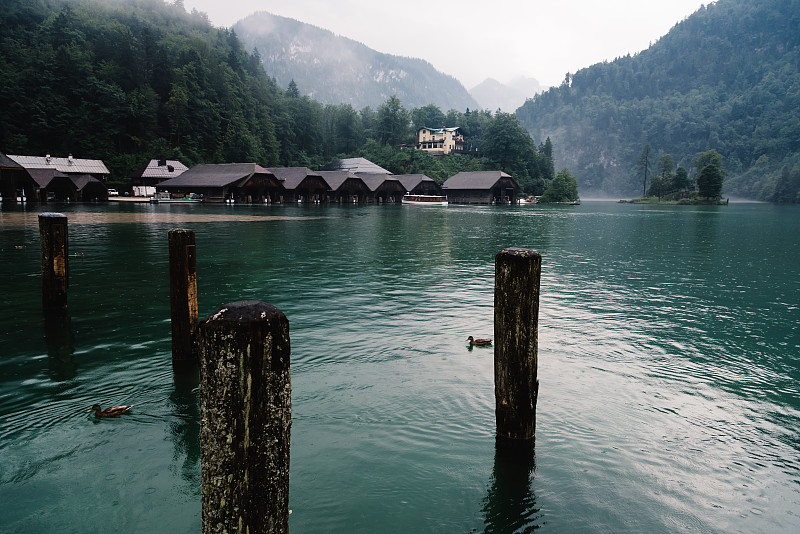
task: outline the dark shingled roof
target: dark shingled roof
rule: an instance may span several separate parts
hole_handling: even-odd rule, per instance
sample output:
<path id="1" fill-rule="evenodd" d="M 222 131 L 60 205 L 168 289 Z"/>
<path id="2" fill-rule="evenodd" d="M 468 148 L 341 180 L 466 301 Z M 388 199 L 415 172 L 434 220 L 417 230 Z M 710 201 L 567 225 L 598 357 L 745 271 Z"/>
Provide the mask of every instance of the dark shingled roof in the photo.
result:
<path id="1" fill-rule="evenodd" d="M 88 174 L 81 174 L 77 175 L 70 175 L 69 177 L 79 191 L 83 190 L 87 185 L 95 183 L 102 184 L 102 182 Z"/>
<path id="2" fill-rule="evenodd" d="M 386 182 L 395 182 L 402 187 L 399 180 L 397 180 L 394 176 L 381 173 L 369 174 L 362 174 L 357 175 L 366 184 L 370 191 L 374 192 L 382 185 Z"/>
<path id="3" fill-rule="evenodd" d="M 394 175 L 394 177 L 398 179 L 406 190 L 410 192 L 411 191 L 418 186 L 421 182 L 426 181 L 434 182 L 434 180 L 430 178 L 423 174 L 409 174 L 405 175 Z"/>
<path id="4" fill-rule="evenodd" d="M 157 187 L 224 187 L 241 180 L 246 180 L 254 174 L 271 174 L 268 170 L 255 163 L 231 163 L 229 164 L 201 164 L 185 171 L 177 177 L 161 182 Z"/>
<path id="5" fill-rule="evenodd" d="M 502 178 L 513 178 L 509 175 L 501 171 L 476 171 L 474 172 L 461 172 L 449 178 L 442 186 L 443 189 L 458 190 L 490 189 Z"/>
<path id="6" fill-rule="evenodd" d="M 391 172 L 364 158 L 349 158 L 337 160 L 326 166 L 322 169 L 327 171 L 342 170 L 346 170 L 356 174 L 362 174 L 366 173 L 377 174 L 392 174 Z"/>
<path id="7" fill-rule="evenodd" d="M 68 176 L 58 171 L 54 168 L 50 168 L 48 169 L 28 169 L 27 172 L 37 184 L 41 188 L 47 188 L 51 182 L 55 177 L 64 178 Z"/>
<path id="8" fill-rule="evenodd" d="M 285 167 L 281 168 L 268 168 L 267 170 L 276 176 L 282 183 L 285 189 L 290 190 L 297 189 L 300 185 L 308 176 L 321 177 L 318 173 L 311 170 L 307 167 Z"/>
<path id="9" fill-rule="evenodd" d="M 23 169 L 22 165 L 21 165 L 4 154 L 0 154 L 0 168 L 6 168 Z"/>
<path id="10" fill-rule="evenodd" d="M 348 171 L 345 170 L 341 171 L 318 171 L 317 174 L 321 176 L 325 181 L 327 183 L 330 190 L 334 191 L 338 190 L 347 179 L 352 178 L 360 179 L 360 177 Z"/>

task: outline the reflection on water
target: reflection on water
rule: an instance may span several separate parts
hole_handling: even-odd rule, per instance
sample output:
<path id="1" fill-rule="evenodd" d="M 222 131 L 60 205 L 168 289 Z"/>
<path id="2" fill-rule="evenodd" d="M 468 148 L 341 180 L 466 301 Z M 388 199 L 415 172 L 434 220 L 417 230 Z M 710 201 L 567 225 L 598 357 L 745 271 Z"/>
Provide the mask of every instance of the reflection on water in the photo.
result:
<path id="1" fill-rule="evenodd" d="M 174 444 L 173 464 L 184 480 L 193 487 L 197 488 L 200 482 L 199 464 L 200 456 L 200 423 L 198 390 L 199 384 L 199 369 L 194 364 L 179 365 L 174 371 L 174 390 L 169 397 L 172 407 L 170 411 L 172 416 L 169 426 L 170 436 Z"/>
<path id="2" fill-rule="evenodd" d="M 545 522 L 537 503 L 533 488 L 535 465 L 535 445 L 533 440 L 508 440 L 497 438 L 496 449 L 491 482 L 486 496 L 483 502 L 483 512 L 485 516 L 485 532 L 495 534 L 510 533 L 529 533 L 540 528 Z"/>
<path id="3" fill-rule="evenodd" d="M 74 337 L 71 325 L 71 315 L 67 314 L 45 314 L 44 323 L 44 331 L 50 367 L 50 376 L 54 381 L 59 382 L 74 378 L 76 374 L 76 365 L 74 359 Z"/>
<path id="4" fill-rule="evenodd" d="M 291 323 L 293 404 L 290 497 L 292 532 L 531 532 L 800 532 L 800 364 L 800 239 L 800 212 L 797 208 L 734 204 L 720 208 L 658 208 L 590 202 L 564 209 L 541 206 L 453 206 L 439 210 L 406 209 L 401 206 L 64 206 L 70 221 L 70 249 L 84 253 L 70 262 L 70 317 L 42 323 L 37 213 L 0 209 L 0 502 L 0 532 L 93 532 L 197 532 L 200 527 L 199 420 L 196 371 L 171 367 L 167 233 L 178 224 L 196 231 L 199 312 L 202 317 L 225 302 L 257 298 L 281 308 Z M 494 449 L 493 350 L 468 349 L 466 336 L 492 336 L 494 256 L 508 245 L 535 248 L 543 255 L 540 309 L 536 456 L 509 457 Z M 99 421 L 84 411 L 94 403 L 135 405 L 129 416 Z"/>

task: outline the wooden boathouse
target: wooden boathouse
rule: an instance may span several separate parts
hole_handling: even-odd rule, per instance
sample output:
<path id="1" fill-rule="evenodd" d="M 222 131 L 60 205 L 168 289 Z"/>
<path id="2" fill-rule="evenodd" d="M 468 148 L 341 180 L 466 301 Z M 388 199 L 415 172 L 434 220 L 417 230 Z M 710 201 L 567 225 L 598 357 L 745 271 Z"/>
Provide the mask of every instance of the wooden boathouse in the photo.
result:
<path id="1" fill-rule="evenodd" d="M 461 204 L 516 204 L 516 196 L 520 193 L 521 189 L 514 179 L 509 175 L 501 171 L 478 171 L 474 172 L 461 172 L 449 178 L 441 187 L 447 196 L 450 203 Z"/>
<path id="2" fill-rule="evenodd" d="M 287 203 L 291 202 L 304 203 L 318 203 L 327 202 L 328 196 L 328 185 L 321 175 L 317 172 L 313 171 L 306 167 L 285 167 L 281 168 L 270 168 L 266 170 L 275 175 L 282 185 L 283 189 L 283 202 Z"/>
<path id="3" fill-rule="evenodd" d="M 281 182 L 273 173 L 257 164 L 253 163 L 233 163 L 229 164 L 201 164 L 185 171 L 178 176 L 159 183 L 157 187 L 158 191 L 167 191 L 174 196 L 181 196 L 193 193 L 201 195 L 207 202 L 223 202 L 227 201 L 263 203 L 280 202 L 284 192 Z"/>
<path id="4" fill-rule="evenodd" d="M 443 194 L 442 188 L 431 178 L 423 174 L 408 174 L 406 175 L 393 175 L 402 183 L 406 193 L 418 195 L 435 195 L 439 196 Z"/>
<path id="5" fill-rule="evenodd" d="M 5 201 L 16 201 L 18 197 L 30 202 L 53 200 L 82 201 L 98 200 L 103 201 L 108 199 L 108 190 L 104 182 L 109 171 L 101 160 L 78 159 L 71 156 L 64 158 L 46 156 L 0 155 L 0 193 Z"/>
<path id="6" fill-rule="evenodd" d="M 328 191 L 329 201 L 336 203 L 366 203 L 371 191 L 360 177 L 346 170 L 341 171 L 318 171 L 328 186 Z"/>

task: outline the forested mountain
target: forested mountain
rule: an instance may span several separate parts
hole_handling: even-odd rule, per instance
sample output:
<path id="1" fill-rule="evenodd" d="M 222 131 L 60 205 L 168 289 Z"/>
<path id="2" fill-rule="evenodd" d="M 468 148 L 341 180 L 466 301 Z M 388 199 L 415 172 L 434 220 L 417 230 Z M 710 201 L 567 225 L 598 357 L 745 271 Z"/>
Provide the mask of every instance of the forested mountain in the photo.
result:
<path id="1" fill-rule="evenodd" d="M 555 153 L 557 168 L 567 166 L 578 178 L 582 193 L 641 194 L 643 181 L 635 166 L 644 146 L 650 144 L 656 156 L 670 154 L 676 164 L 691 170 L 692 160 L 699 153 L 716 148 L 728 174 L 722 194 L 785 202 L 800 202 L 800 0 L 722 0 L 705 6 L 672 28 L 670 32 L 642 53 L 587 67 L 570 76 L 560 85 L 532 98 L 516 111 L 519 120 L 537 139 L 549 135 L 557 149 Z"/>
<path id="2" fill-rule="evenodd" d="M 397 175 L 423 173 L 440 182 L 460 171 L 501 170 L 511 174 L 528 194 L 541 194 L 554 178 L 551 142 L 545 139 L 537 147 L 514 115 L 477 110 L 460 112 L 448 105 L 446 114 L 434 103 L 410 109 L 394 94 L 374 109 L 368 106 L 357 111 L 350 103 L 325 104 L 302 94 L 293 83 L 284 89 L 266 74 L 259 55 L 248 53 L 234 31 L 212 27 L 203 13 L 186 12 L 182 3 L 160 0 L 3 0 L 0 16 L 0 153 L 102 159 L 111 171 L 111 183 L 124 185 L 130 172 L 154 158 L 178 159 L 189 167 L 201 163 L 255 162 L 265 166 L 305 166 L 315 169 L 338 157 L 366 157 Z M 422 127 L 459 126 L 472 147 L 481 149 L 474 155 L 435 157 L 423 151 L 400 148 L 415 143 L 415 129 Z"/>
<path id="3" fill-rule="evenodd" d="M 348 103 L 358 110 L 368 105 L 373 108 L 395 95 L 408 106 L 417 107 L 434 104 L 443 109 L 475 109 L 478 105 L 459 81 L 452 77 L 439 72 L 427 61 L 377 52 L 360 43 L 309 24 L 260 11 L 236 23 L 232 28 L 249 49 L 258 49 L 267 72 L 284 89 L 293 79 L 301 95 L 307 95 L 324 104 L 337 104 Z"/>
<path id="4" fill-rule="evenodd" d="M 180 4 L 166 4 L 161 0 L 4 0 L 0 12 L 0 151 L 7 153 L 66 156 L 69 152 L 80 158 L 103 158 L 114 176 L 124 176 L 151 157 L 166 157 L 190 164 L 206 161 L 256 161 L 267 164 L 278 164 L 281 146 L 277 138 L 287 135 L 281 119 L 287 112 L 278 87 L 266 76 L 258 58 L 248 54 L 232 32 L 213 28 L 201 13 L 187 14 Z"/>

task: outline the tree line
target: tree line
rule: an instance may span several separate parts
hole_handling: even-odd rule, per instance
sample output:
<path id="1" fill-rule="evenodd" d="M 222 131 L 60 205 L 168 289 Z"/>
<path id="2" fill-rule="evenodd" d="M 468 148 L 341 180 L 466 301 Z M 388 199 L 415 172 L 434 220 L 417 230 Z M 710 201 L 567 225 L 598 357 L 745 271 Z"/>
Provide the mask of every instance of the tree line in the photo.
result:
<path id="1" fill-rule="evenodd" d="M 201 163 L 255 162 L 265 166 L 305 166 L 315 169 L 339 157 L 363 156 L 396 174 L 424 173 L 440 183 L 459 171 L 501 170 L 513 176 L 526 194 L 541 195 L 554 178 L 553 145 L 548 137 L 537 145 L 513 114 L 480 110 L 442 110 L 433 104 L 409 110 L 394 95 L 376 108 L 354 109 L 350 104 L 324 105 L 303 94 L 293 81 L 283 89 L 264 71 L 258 50 L 247 52 L 233 30 L 213 28 L 203 13 L 185 11 L 182 2 L 167 4 L 162 0 L 7 0 L 0 14 L 0 79 L 0 146 L 5 153 L 67 155 L 106 161 L 113 182 L 121 182 L 152 158 L 178 159 L 189 166 Z M 418 128 L 460 127 L 475 155 L 435 157 L 422 151 L 402 149 L 414 146 Z"/>
<path id="2" fill-rule="evenodd" d="M 563 83 L 527 101 L 516 113 L 524 126 L 535 136 L 547 132 L 560 147 L 558 166 L 567 165 L 580 176 L 582 189 L 613 194 L 635 194 L 642 191 L 641 178 L 635 170 L 642 146 L 650 142 L 659 154 L 672 154 L 678 164 L 690 170 L 696 155 L 715 148 L 724 158 L 726 194 L 779 202 L 800 202 L 800 51 L 799 0 L 722 0 L 701 7 L 644 52 L 597 64 L 565 76 Z"/>

